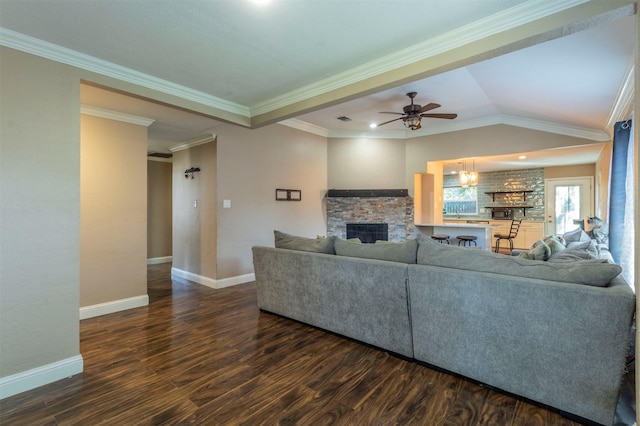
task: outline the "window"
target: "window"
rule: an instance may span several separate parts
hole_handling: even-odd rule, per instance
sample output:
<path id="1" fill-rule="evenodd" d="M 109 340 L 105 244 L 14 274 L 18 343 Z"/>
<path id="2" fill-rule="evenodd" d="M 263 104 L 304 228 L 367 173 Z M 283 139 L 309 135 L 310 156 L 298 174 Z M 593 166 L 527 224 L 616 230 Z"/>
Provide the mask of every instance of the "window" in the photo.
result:
<path id="1" fill-rule="evenodd" d="M 469 187 L 465 188 L 461 187 L 448 187 L 444 188 L 443 198 L 444 202 L 444 214 L 461 215 L 478 215 L 477 192 L 477 186 Z"/>

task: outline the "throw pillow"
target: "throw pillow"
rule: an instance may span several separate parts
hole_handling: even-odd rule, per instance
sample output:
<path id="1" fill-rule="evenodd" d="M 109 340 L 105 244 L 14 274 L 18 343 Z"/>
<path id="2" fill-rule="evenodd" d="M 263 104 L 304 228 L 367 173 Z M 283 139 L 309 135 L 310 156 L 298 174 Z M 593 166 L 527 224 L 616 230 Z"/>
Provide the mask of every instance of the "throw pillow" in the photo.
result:
<path id="1" fill-rule="evenodd" d="M 532 248 L 527 251 L 519 253 L 518 257 L 531 260 L 540 260 L 545 261 L 549 258 L 551 254 L 551 250 L 549 246 L 542 240 L 538 240 L 532 247 Z"/>
<path id="2" fill-rule="evenodd" d="M 574 230 L 566 233 L 561 237 L 564 239 L 567 246 L 573 242 L 585 242 L 591 239 L 587 233 L 580 228 Z"/>
<path id="3" fill-rule="evenodd" d="M 549 261 L 556 262 L 566 262 L 578 260 L 588 260 L 600 258 L 599 251 L 595 240 L 590 240 L 586 242 L 578 242 L 570 243 L 565 250 L 552 255 Z"/>
<path id="4" fill-rule="evenodd" d="M 608 224 L 597 217 L 588 217 L 587 223 L 592 229 L 587 233 L 600 244 L 608 244 L 609 228 Z"/>
<path id="5" fill-rule="evenodd" d="M 418 264 L 430 265 L 482 272 L 493 273 L 559 282 L 566 282 L 604 287 L 608 285 L 612 279 L 619 275 L 622 269 L 618 265 L 610 264 L 603 260 L 578 261 L 567 263 L 553 263 L 541 261 L 523 259 L 515 256 L 508 256 L 482 250 L 470 250 L 445 245 L 432 242 L 430 238 L 419 236 L 419 245 L 417 259 Z"/>
<path id="6" fill-rule="evenodd" d="M 334 237 L 320 238 L 309 238 L 296 236 L 288 234 L 275 230 L 274 229 L 275 247 L 279 248 L 302 251 L 331 254 L 335 254 L 334 243 L 335 239 Z"/>
<path id="7" fill-rule="evenodd" d="M 549 246 L 550 250 L 550 256 L 552 256 L 556 253 L 561 251 L 565 249 L 566 245 L 566 244 L 562 238 L 563 237 L 557 236 L 549 236 L 545 238 L 544 242 Z"/>
<path id="8" fill-rule="evenodd" d="M 363 244 L 351 242 L 337 238 L 335 241 L 335 251 L 337 255 L 344 256 L 382 260 L 404 263 L 416 264 L 417 249 L 418 245 L 417 240 L 411 239 L 404 242 L 389 242 L 377 244 Z"/>

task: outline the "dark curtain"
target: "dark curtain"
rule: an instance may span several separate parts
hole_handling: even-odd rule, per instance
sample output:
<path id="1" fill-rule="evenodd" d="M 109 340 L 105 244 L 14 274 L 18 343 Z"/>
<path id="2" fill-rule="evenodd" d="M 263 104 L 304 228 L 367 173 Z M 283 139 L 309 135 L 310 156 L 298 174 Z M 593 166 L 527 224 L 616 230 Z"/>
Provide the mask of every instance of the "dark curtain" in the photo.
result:
<path id="1" fill-rule="evenodd" d="M 632 120 L 617 122 L 614 127 L 614 133 L 612 155 L 610 196 L 609 201 L 609 244 L 611 254 L 615 262 L 619 264 L 621 260 L 623 242 L 625 238 L 633 238 L 633 235 L 625 235 L 624 223 L 625 221 L 625 206 L 627 203 L 627 167 L 628 161 L 632 161 L 632 158 L 628 158 L 629 154 L 629 144 L 632 143 L 631 138 Z"/>

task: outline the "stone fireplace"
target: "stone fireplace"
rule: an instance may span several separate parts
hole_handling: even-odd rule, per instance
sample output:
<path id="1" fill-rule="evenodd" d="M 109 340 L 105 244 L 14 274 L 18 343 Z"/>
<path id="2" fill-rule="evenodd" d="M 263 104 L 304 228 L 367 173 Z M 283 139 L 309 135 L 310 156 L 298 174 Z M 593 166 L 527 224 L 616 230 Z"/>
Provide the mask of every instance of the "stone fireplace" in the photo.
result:
<path id="1" fill-rule="evenodd" d="M 327 216 L 327 235 L 347 238 L 347 224 L 356 225 L 386 225 L 388 241 L 404 241 L 408 238 L 413 238 L 415 233 L 413 197 L 408 196 L 408 189 L 384 190 L 339 190 L 333 189 L 328 191 L 326 200 Z"/>

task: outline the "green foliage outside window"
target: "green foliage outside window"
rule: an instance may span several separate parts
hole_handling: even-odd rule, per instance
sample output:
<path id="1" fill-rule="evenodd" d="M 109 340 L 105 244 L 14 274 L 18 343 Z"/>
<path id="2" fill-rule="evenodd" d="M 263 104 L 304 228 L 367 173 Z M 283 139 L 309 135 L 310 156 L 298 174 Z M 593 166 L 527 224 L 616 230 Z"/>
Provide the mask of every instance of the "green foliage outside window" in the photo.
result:
<path id="1" fill-rule="evenodd" d="M 477 194 L 477 186 L 469 187 L 450 187 L 444 188 L 443 196 L 444 212 L 445 214 L 458 215 L 478 215 Z"/>

